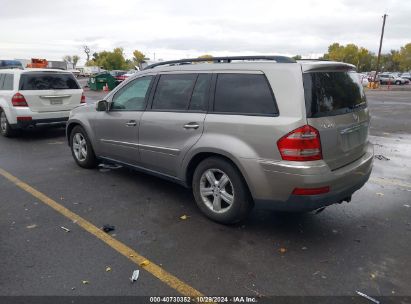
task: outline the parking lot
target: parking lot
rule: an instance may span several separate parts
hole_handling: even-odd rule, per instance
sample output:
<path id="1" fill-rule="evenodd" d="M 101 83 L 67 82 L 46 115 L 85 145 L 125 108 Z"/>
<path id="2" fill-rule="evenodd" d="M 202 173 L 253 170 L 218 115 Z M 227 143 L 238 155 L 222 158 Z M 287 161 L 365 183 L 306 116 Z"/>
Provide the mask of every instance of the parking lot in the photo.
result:
<path id="1" fill-rule="evenodd" d="M 318 214 L 297 215 L 276 213 L 266 207 L 257 207 L 246 222 L 232 226 L 225 226 L 206 219 L 197 208 L 190 191 L 167 181 L 123 168 L 86 170 L 78 167 L 73 160 L 65 138 L 65 129 L 61 127 L 41 127 L 24 132 L 15 138 L 0 138 L 0 220 L 1 258 L 0 295 L 177 295 L 197 292 L 204 295 L 295 296 L 354 296 L 356 291 L 375 296 L 409 296 L 411 288 L 411 135 L 411 91 L 366 91 L 372 117 L 370 135 L 376 154 L 372 176 L 367 184 L 354 195 L 351 202 L 331 206 Z M 105 94 L 86 90 L 87 102 L 95 102 Z M 97 229 L 106 224 L 115 226 L 115 230 L 110 232 L 111 238 L 107 238 Z M 129 279 L 135 269 L 140 269 L 140 277 L 132 284 Z"/>

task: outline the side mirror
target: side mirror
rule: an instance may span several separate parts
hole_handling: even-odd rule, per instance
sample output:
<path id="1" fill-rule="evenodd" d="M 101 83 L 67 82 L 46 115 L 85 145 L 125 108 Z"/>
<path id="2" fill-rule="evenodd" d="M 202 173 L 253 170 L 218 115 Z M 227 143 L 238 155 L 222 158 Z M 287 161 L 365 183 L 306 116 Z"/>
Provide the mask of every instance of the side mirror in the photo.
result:
<path id="1" fill-rule="evenodd" d="M 109 110 L 109 102 L 108 102 L 105 100 L 101 100 L 96 103 L 96 111 L 103 111 L 108 112 Z"/>

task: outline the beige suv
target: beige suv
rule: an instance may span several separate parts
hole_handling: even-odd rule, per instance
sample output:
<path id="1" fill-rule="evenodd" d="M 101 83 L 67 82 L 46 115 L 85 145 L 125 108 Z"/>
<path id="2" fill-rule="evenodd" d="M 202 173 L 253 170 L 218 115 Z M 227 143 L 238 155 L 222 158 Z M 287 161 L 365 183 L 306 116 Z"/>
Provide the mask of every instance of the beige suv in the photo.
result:
<path id="1" fill-rule="evenodd" d="M 210 59 L 192 59 L 164 62 L 150 66 L 124 82 L 104 99 L 95 104 L 77 108 L 72 111 L 67 126 L 67 135 L 74 159 L 80 167 L 91 168 L 99 161 L 119 164 L 165 178 L 192 189 L 196 202 L 205 215 L 218 222 L 227 223 L 237 222 L 245 218 L 255 203 L 267 203 L 277 210 L 288 211 L 312 211 L 332 204 L 351 200 L 352 194 L 363 186 L 371 172 L 374 151 L 368 140 L 369 114 L 363 89 L 352 65 L 336 62 L 310 61 L 295 61 L 291 58 L 278 56 L 251 56 L 245 57 L 222 57 Z"/>

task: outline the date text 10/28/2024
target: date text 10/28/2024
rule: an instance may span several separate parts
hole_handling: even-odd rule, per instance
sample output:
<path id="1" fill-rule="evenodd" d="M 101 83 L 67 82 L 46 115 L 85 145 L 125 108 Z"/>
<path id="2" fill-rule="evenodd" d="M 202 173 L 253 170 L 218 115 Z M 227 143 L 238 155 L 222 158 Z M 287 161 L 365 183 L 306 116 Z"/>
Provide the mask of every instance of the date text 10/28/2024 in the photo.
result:
<path id="1" fill-rule="evenodd" d="M 202 296 L 198 297 L 173 296 L 172 296 L 159 296 L 155 297 L 150 297 L 150 303 L 259 303 L 256 297 L 243 296 L 223 297 Z"/>

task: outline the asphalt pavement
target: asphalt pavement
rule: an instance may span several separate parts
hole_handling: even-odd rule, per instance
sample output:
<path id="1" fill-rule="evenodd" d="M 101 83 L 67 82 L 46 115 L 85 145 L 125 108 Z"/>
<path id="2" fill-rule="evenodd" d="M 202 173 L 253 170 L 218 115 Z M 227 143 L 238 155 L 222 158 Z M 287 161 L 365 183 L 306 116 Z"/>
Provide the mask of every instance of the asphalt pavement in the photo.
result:
<path id="1" fill-rule="evenodd" d="M 372 117 L 370 137 L 375 146 L 376 159 L 370 181 L 360 190 L 354 194 L 351 202 L 331 206 L 318 214 L 293 215 L 277 213 L 257 206 L 247 222 L 232 226 L 220 225 L 205 218 L 196 207 L 191 192 L 170 182 L 123 168 L 86 170 L 78 167 L 73 160 L 65 138 L 65 130 L 61 127 L 43 127 L 25 131 L 15 138 L 0 138 L 0 167 L 21 181 L 0 177 L 0 295 L 179 295 L 177 289 L 166 282 L 167 277 L 157 277 L 129 259 L 108 241 L 102 240 L 67 215 L 50 207 L 48 199 L 88 221 L 92 227 L 99 228 L 106 224 L 115 225 L 115 230 L 109 233 L 112 238 L 137 252 L 168 273 L 204 295 L 297 296 L 355 296 L 357 290 L 372 296 L 411 296 L 411 123 L 411 91 L 366 91 Z M 87 102 L 94 102 L 104 97 L 104 93 L 97 93 L 86 90 Z M 137 282 L 131 283 L 130 278 L 134 269 L 141 269 Z M 36 197 L 26 184 L 45 195 L 47 199 Z"/>

